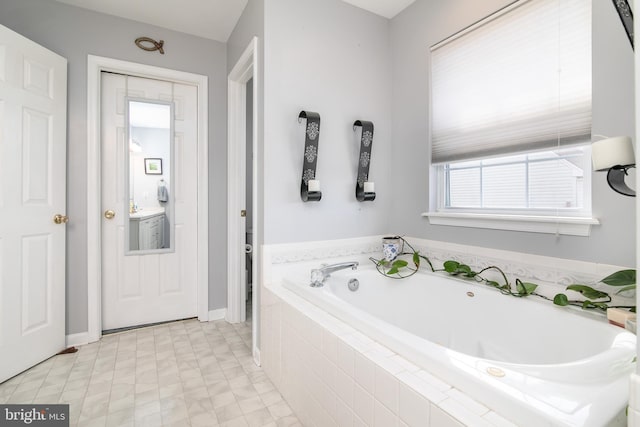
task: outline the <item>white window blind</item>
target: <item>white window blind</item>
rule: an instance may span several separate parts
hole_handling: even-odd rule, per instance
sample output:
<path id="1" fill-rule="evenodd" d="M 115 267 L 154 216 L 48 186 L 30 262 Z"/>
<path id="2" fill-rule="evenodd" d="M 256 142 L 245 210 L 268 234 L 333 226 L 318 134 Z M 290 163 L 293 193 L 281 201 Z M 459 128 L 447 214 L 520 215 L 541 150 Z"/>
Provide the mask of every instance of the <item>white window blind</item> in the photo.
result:
<path id="1" fill-rule="evenodd" d="M 432 164 L 438 164 L 553 148 L 581 143 L 589 143 L 591 134 L 591 0 L 522 0 L 508 7 L 431 48 L 432 146 Z"/>

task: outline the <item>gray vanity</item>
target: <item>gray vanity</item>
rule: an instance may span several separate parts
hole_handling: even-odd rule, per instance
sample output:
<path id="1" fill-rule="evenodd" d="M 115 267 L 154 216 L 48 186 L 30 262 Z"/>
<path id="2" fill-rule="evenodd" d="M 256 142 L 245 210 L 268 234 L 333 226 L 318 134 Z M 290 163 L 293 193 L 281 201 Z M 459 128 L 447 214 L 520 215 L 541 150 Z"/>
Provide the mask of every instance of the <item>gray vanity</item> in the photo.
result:
<path id="1" fill-rule="evenodd" d="M 165 212 L 164 208 L 144 208 L 136 212 L 129 214 L 130 222 L 130 250 L 151 250 L 164 248 L 165 220 Z"/>

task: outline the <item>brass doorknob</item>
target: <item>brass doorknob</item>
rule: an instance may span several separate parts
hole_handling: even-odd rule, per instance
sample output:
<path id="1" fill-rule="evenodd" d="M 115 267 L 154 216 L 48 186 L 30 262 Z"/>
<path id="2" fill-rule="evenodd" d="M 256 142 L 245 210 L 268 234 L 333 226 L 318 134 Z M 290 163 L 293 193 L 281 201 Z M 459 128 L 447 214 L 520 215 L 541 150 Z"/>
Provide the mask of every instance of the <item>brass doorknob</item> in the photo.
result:
<path id="1" fill-rule="evenodd" d="M 56 214 L 53 219 L 54 223 L 57 224 L 65 224 L 67 223 L 69 219 L 67 216 L 59 214 Z"/>
<path id="2" fill-rule="evenodd" d="M 105 218 L 110 220 L 114 218 L 116 214 L 115 211 L 111 210 L 107 210 L 104 212 L 104 216 Z"/>

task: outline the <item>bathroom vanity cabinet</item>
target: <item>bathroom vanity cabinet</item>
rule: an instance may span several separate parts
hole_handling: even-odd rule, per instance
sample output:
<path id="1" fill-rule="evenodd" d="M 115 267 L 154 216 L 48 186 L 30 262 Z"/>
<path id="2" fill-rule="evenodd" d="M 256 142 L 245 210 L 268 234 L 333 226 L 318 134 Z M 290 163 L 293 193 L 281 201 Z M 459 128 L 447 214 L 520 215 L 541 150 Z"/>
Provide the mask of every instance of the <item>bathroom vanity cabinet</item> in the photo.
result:
<path id="1" fill-rule="evenodd" d="M 136 213 L 130 214 L 130 250 L 147 250 L 160 249 L 164 247 L 165 213 L 163 208 L 157 209 L 142 210 Z"/>

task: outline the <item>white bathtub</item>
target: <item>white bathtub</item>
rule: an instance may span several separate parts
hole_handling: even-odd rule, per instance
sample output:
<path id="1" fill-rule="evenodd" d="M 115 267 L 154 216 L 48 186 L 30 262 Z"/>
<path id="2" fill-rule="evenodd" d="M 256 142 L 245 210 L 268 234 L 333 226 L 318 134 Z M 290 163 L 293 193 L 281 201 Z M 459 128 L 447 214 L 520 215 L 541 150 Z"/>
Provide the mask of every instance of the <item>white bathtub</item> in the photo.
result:
<path id="1" fill-rule="evenodd" d="M 309 269 L 294 268 L 283 273 L 284 286 L 426 370 L 522 426 L 592 426 L 627 425 L 623 415 L 628 400 L 629 376 L 635 368 L 636 336 L 601 320 L 565 307 L 558 307 L 533 297 L 525 298 L 508 297 L 483 285 L 450 278 L 440 273 L 420 273 L 405 280 L 393 280 L 379 275 L 374 268 L 362 264 L 358 271 L 345 270 L 333 273 L 323 288 L 310 288 L 309 283 Z M 346 284 L 351 277 L 360 281 L 359 289 L 352 293 Z"/>

